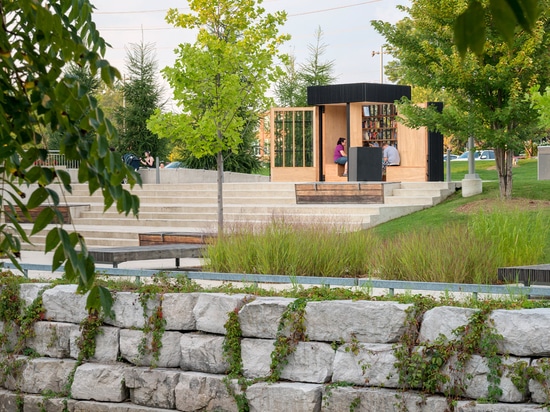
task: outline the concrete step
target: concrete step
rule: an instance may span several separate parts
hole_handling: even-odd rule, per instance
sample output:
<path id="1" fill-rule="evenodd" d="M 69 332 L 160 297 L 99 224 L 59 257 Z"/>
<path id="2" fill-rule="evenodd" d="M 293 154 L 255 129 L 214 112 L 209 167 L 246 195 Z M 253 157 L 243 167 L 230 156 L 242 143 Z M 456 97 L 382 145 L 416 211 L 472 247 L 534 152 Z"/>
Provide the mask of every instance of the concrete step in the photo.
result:
<path id="1" fill-rule="evenodd" d="M 386 205 L 401 205 L 405 206 L 410 205 L 417 205 L 432 206 L 440 201 L 440 197 L 434 198 L 436 197 L 426 196 L 421 197 L 419 196 L 401 196 L 397 197 L 388 197 L 384 200 Z"/>
<path id="2" fill-rule="evenodd" d="M 437 204 L 455 191 L 454 185 L 446 182 L 405 182 L 388 184 L 384 204 L 295 204 L 295 187 L 293 183 L 244 183 L 224 184 L 224 222 L 228 230 L 244 225 L 262 225 L 277 219 L 292 223 L 311 225 L 329 225 L 344 230 L 356 230 L 365 229 Z M 177 231 L 212 233 L 217 232 L 217 184 L 146 185 L 141 188 L 135 188 L 132 192 L 140 197 L 140 212 L 139 219 L 132 215 L 126 216 L 118 214 L 114 206 L 104 213 L 103 198 L 99 192 L 89 197 L 87 185 L 75 185 L 73 195 L 67 195 L 67 203 L 84 205 L 73 209 L 77 211 L 73 217 L 73 223 L 77 231 L 83 235 L 89 247 L 112 246 L 135 246 L 139 244 L 138 233 L 179 232 Z M 36 246 L 25 246 L 25 250 L 43 250 L 44 235 L 36 235 L 31 238 Z"/>

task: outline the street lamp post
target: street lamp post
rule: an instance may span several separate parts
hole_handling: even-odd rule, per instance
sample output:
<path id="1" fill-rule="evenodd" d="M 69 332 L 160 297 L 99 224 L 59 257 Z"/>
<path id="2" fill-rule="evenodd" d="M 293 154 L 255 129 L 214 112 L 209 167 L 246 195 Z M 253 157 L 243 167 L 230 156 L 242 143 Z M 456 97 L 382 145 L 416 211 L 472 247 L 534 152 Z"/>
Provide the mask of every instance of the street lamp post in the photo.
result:
<path id="1" fill-rule="evenodd" d="M 383 44 L 380 48 L 380 51 L 372 51 L 372 57 L 374 57 L 376 55 L 380 55 L 380 83 L 383 84 L 384 82 L 384 78 L 383 59 L 383 54 L 387 54 L 388 53 L 384 51 L 384 47 Z"/>

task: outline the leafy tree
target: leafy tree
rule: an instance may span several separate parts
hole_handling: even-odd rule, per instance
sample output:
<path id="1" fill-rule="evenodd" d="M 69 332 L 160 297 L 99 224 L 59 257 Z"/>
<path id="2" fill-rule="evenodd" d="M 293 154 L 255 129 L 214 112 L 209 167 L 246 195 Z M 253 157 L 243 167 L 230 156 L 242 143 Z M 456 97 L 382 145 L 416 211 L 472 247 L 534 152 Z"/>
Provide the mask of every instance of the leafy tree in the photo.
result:
<path id="1" fill-rule="evenodd" d="M 109 139 L 115 135 L 115 129 L 105 118 L 90 90 L 90 85 L 68 72 L 72 63 L 89 71 L 92 77 L 99 75 L 105 83 L 112 84 L 119 73 L 104 60 L 105 45 L 92 20 L 92 6 L 87 0 L 52 1 L 5 1 L 0 4 L 0 15 L 2 22 L 0 29 L 0 87 L 2 94 L 0 101 L 0 177 L 2 184 L 0 213 L 4 213 L 4 222 L 0 228 L 0 252 L 16 265 L 22 242 L 29 242 L 29 237 L 18 220 L 18 208 L 29 218 L 28 211 L 40 205 L 46 206 L 33 223 L 31 235 L 47 229 L 45 252 L 53 252 L 52 266 L 54 270 L 65 264 L 65 278 L 78 284 L 78 292 L 90 291 L 87 303 L 88 308 L 110 310 L 111 298 L 108 290 L 95 285 L 95 268 L 93 259 L 88 253 L 84 239 L 77 232 L 68 232 L 61 223 L 46 229 L 55 217 L 62 223 L 62 218 L 56 207 L 61 203 L 59 190 L 71 191 L 71 178 L 68 172 L 41 165 L 49 152 L 42 144 L 48 128 L 64 137 L 60 141 L 60 151 L 67 159 L 79 161 L 78 182 L 88 183 L 90 194 L 100 189 L 104 197 L 105 209 L 115 204 L 119 212 L 138 214 L 139 199 L 121 186 L 122 179 L 127 178 L 131 185 L 140 182 L 139 177 L 123 164 L 120 158 L 109 150 Z"/>
<path id="2" fill-rule="evenodd" d="M 246 125 L 241 132 L 242 142 L 238 145 L 237 152 L 230 149 L 222 151 L 224 170 L 226 171 L 242 173 L 254 173 L 260 171 L 262 167 L 261 162 L 254 150 L 257 143 L 258 122 L 258 118 L 255 113 L 249 112 L 248 118 L 245 122 Z M 182 161 L 187 168 L 198 169 L 213 170 L 217 170 L 217 160 L 215 155 L 206 155 L 199 158 L 193 155 L 194 154 L 183 145 L 178 152 L 177 159 Z"/>
<path id="3" fill-rule="evenodd" d="M 278 81 L 275 86 L 275 93 L 280 105 L 290 107 L 303 107 L 307 106 L 307 88 L 310 86 L 320 86 L 332 84 L 337 78 L 333 75 L 334 67 L 334 61 L 321 61 L 322 57 L 326 51 L 327 45 L 322 42 L 323 32 L 320 26 L 315 32 L 316 44 L 308 44 L 309 55 L 305 62 L 299 65 L 298 71 L 295 69 L 295 56 L 290 56 L 285 63 L 286 72 Z"/>
<path id="4" fill-rule="evenodd" d="M 484 1 L 474 0 L 464 4 L 461 12 L 454 22 L 454 40 L 460 54 L 464 56 L 469 49 L 479 55 L 483 53 L 486 41 L 488 37 L 486 32 L 488 17 L 492 19 L 490 30 L 496 30 L 511 48 L 513 48 L 515 32 L 518 25 L 525 31 L 531 32 L 535 29 L 537 21 L 544 7 L 540 7 L 537 0 L 498 0 Z"/>
<path id="5" fill-rule="evenodd" d="M 128 77 L 123 85 L 124 104 L 117 109 L 115 115 L 119 128 L 119 140 L 116 146 L 121 153 L 132 152 L 139 156 L 148 151 L 155 157 L 165 158 L 168 154 L 165 140 L 161 139 L 147 128 L 147 121 L 155 110 L 163 106 L 161 101 L 162 89 L 156 78 L 157 70 L 157 64 L 155 59 L 153 45 L 140 43 L 131 45 L 126 57 L 126 69 L 128 73 Z"/>
<path id="6" fill-rule="evenodd" d="M 210 155 L 216 155 L 218 194 L 218 234 L 223 235 L 223 191 L 224 151 L 237 152 L 242 140 L 242 132 L 248 120 L 248 110 L 261 113 L 270 105 L 265 95 L 271 82 L 275 81 L 280 72 L 274 61 L 280 46 L 289 36 L 278 34 L 278 28 L 286 19 L 286 13 L 265 14 L 265 9 L 259 6 L 262 0 L 244 0 L 237 2 L 230 0 L 191 0 L 189 4 L 192 14 L 181 14 L 176 10 L 170 9 L 166 18 L 168 22 L 178 27 L 197 30 L 198 34 L 194 44 L 181 44 L 177 52 L 177 59 L 174 66 L 165 68 L 163 74 L 174 90 L 174 98 L 183 110 L 182 114 L 156 112 L 149 123 L 150 129 L 161 136 L 181 139 L 186 149 L 198 158 Z"/>
<path id="7" fill-rule="evenodd" d="M 394 25 L 378 21 L 372 24 L 385 37 L 389 44 L 388 49 L 399 62 L 389 64 L 387 70 L 401 82 L 437 91 L 445 91 L 446 105 L 442 114 L 423 109 L 406 102 L 400 109 L 407 119 L 406 123 L 413 127 L 425 125 L 439 130 L 444 134 L 452 134 L 463 141 L 470 136 L 474 136 L 480 146 L 494 148 L 502 198 L 511 198 L 512 188 L 512 168 L 514 151 L 519 151 L 526 136 L 537 130 L 537 114 L 524 97 L 529 88 L 535 84 L 547 85 L 550 79 L 547 68 L 550 62 L 548 26 L 548 19 L 541 19 L 531 34 L 519 31 L 515 35 L 512 48 L 508 47 L 494 29 L 492 20 L 488 20 L 487 42 L 482 56 L 467 55 L 462 58 L 452 40 L 452 26 L 464 3 L 460 0 L 413 0 L 411 8 L 403 8 L 411 15 Z"/>
<path id="8" fill-rule="evenodd" d="M 88 90 L 90 94 L 95 94 L 101 85 L 101 81 L 98 76 L 92 76 L 88 67 L 82 67 L 71 62 L 65 72 L 67 77 L 72 77 L 81 84 L 84 88 Z M 54 132 L 48 125 L 46 131 L 44 134 L 44 146 L 50 150 L 59 150 L 63 138 L 63 134 L 59 130 Z M 88 133 L 84 138 L 91 140 L 95 138 L 94 133 Z"/>

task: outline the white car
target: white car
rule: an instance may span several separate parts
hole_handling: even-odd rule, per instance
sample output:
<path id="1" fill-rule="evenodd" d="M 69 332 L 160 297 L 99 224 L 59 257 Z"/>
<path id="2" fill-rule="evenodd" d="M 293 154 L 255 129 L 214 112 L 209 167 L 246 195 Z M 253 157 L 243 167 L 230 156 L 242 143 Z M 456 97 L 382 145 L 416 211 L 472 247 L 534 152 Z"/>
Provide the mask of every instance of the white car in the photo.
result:
<path id="1" fill-rule="evenodd" d="M 493 150 L 482 150 L 480 151 L 475 151 L 474 154 L 474 159 L 477 160 L 493 160 L 495 159 L 495 155 Z M 467 161 L 469 157 L 469 153 L 468 151 L 461 154 L 461 155 L 454 159 L 451 160 L 453 161 Z"/>

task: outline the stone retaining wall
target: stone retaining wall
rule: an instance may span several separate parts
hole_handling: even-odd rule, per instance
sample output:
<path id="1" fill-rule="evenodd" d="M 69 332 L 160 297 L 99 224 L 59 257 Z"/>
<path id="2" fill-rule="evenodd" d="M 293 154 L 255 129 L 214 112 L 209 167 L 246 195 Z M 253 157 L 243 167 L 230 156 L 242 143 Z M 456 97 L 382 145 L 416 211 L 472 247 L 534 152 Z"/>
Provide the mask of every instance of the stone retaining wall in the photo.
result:
<path id="1" fill-rule="evenodd" d="M 475 354 L 465 359 L 453 356 L 440 366 L 443 379 L 432 396 L 415 389 L 403 390 L 397 363 L 396 343 L 408 330 L 408 304 L 372 301 L 325 301 L 307 302 L 301 318 L 308 339 L 299 342 L 281 369 L 279 381 L 274 383 L 265 382 L 271 374 L 272 357 L 277 337 L 293 335 L 292 325 L 281 328 L 281 319 L 294 299 L 206 293 L 166 294 L 148 300 L 145 309 L 138 294 L 122 292 L 116 294 L 112 318 L 106 319 L 96 340 L 95 355 L 84 362 L 79 363 L 80 322 L 87 317 L 84 296 L 75 294 L 75 286 L 68 285 L 51 288 L 45 284 L 22 284 L 20 297 L 29 305 L 46 288 L 42 295 L 45 317 L 34 324 L 35 336 L 26 341 L 26 355 L 8 356 L 7 351 L 16 345 L 17 339 L 13 330 L 4 344 L 2 388 L 0 392 L 0 411 L 48 412 L 52 411 L 93 412 L 228 411 L 240 411 L 246 402 L 250 411 L 295 411 L 442 412 L 451 410 L 463 412 L 516 412 L 539 411 L 548 400 L 547 380 L 550 375 L 546 357 L 550 356 L 550 309 L 495 310 L 487 321 L 502 338 L 495 343 L 501 361 L 498 403 L 484 404 L 496 387 L 488 381 L 494 360 Z M 418 340 L 410 355 L 430 353 L 430 342 L 454 341 L 457 327 L 467 325 L 475 310 L 455 307 L 438 307 L 425 313 L 418 330 Z M 244 386 L 226 376 L 231 365 L 223 354 L 229 312 L 237 313 L 242 337 L 240 346 Z M 147 350 L 153 342 L 152 333 L 145 334 L 149 320 L 161 317 L 166 321 L 164 333 L 159 338 L 162 344 L 158 353 Z M 524 379 L 524 386 L 517 383 L 518 372 L 537 371 L 537 379 Z M 453 386 L 462 388 L 462 396 L 451 401 L 443 395 L 452 391 Z M 69 388 L 71 396 L 59 396 Z"/>

